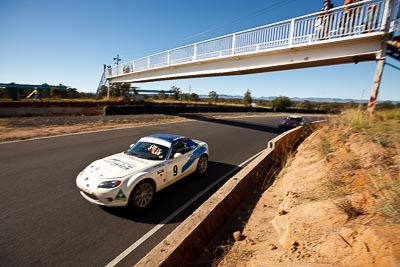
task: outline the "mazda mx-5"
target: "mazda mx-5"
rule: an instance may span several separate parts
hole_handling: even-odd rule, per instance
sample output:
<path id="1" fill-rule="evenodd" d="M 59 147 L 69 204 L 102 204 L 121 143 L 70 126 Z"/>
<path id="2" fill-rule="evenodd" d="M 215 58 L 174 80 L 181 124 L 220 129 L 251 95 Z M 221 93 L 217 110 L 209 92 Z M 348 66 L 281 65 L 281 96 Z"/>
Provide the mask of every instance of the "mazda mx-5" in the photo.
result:
<path id="1" fill-rule="evenodd" d="M 145 209 L 153 202 L 155 194 L 162 189 L 195 172 L 201 175 L 207 171 L 209 152 L 207 143 L 202 141 L 194 140 L 184 136 L 172 134 L 154 134 L 142 138 L 132 145 L 124 152 L 118 153 L 95 161 L 86 167 L 76 178 L 76 184 L 79 189 L 82 196 L 88 201 L 94 204 L 106 206 L 125 206 L 129 204 L 138 209 Z"/>

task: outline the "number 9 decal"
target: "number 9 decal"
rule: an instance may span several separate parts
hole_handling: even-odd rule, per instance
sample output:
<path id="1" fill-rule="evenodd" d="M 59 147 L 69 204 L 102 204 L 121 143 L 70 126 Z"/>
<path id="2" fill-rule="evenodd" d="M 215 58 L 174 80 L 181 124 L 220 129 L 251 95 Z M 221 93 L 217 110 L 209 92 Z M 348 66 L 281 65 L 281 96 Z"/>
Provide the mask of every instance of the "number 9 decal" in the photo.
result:
<path id="1" fill-rule="evenodd" d="M 173 175 L 176 176 L 177 176 L 178 172 L 178 167 L 179 166 L 175 165 L 173 167 Z"/>

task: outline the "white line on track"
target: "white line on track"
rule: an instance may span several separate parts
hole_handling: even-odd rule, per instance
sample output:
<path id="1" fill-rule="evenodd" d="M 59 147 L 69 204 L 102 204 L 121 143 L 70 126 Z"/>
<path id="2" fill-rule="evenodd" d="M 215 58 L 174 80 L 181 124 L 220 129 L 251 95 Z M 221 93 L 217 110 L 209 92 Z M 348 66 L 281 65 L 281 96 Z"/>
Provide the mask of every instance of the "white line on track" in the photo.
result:
<path id="1" fill-rule="evenodd" d="M 210 190 L 217 184 L 223 180 L 230 176 L 240 168 L 241 168 L 247 164 L 255 158 L 262 153 L 262 150 L 242 163 L 237 167 L 233 169 L 229 172 L 215 181 L 210 185 L 178 209 L 166 218 L 159 224 L 154 227 L 148 232 L 139 239 L 104 267 L 111 267 L 115 266 L 138 247 L 154 234 L 161 228 L 179 214 L 192 204 L 203 195 Z"/>

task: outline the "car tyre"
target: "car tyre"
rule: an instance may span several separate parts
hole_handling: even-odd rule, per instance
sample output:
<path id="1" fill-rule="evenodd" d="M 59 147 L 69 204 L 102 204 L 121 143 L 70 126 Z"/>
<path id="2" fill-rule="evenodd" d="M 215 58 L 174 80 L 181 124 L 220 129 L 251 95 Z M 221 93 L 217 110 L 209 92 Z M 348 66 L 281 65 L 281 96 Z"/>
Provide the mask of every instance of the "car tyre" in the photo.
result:
<path id="1" fill-rule="evenodd" d="M 129 201 L 130 205 L 137 209 L 141 210 L 149 207 L 153 201 L 155 194 L 155 187 L 154 183 L 150 180 L 144 180 L 136 185 L 132 191 L 130 197 Z"/>
<path id="2" fill-rule="evenodd" d="M 199 159 L 198 161 L 196 170 L 197 174 L 202 175 L 204 175 L 207 169 L 208 165 L 208 159 L 207 155 L 203 154 Z"/>

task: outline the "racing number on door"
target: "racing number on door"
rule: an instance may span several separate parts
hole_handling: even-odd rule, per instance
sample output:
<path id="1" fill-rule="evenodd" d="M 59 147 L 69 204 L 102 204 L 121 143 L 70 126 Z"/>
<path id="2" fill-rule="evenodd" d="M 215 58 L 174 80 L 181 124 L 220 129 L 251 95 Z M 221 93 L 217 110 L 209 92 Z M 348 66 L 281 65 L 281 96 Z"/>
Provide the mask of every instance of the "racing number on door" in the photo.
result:
<path id="1" fill-rule="evenodd" d="M 176 176 L 177 176 L 178 172 L 178 167 L 179 166 L 175 165 L 173 167 L 173 175 Z"/>

